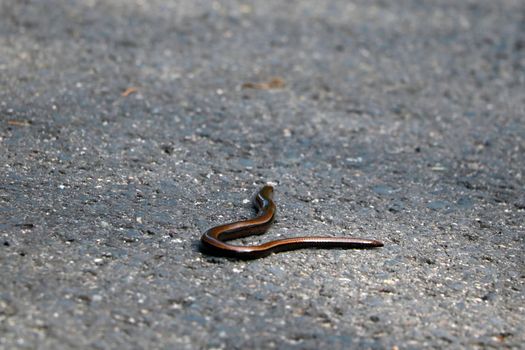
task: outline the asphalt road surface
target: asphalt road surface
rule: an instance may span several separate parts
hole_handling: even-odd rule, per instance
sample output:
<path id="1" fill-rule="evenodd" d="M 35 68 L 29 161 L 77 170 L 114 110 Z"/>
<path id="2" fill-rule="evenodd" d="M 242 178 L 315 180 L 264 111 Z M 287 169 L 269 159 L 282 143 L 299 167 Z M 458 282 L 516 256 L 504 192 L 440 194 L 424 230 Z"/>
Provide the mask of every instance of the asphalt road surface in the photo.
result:
<path id="1" fill-rule="evenodd" d="M 282 1 L 0 0 L 0 349 L 318 349 L 525 348 L 525 4 L 522 0 Z M 208 227 L 256 215 L 250 201 L 264 183 L 274 184 L 278 216 L 269 234 L 242 239 L 241 245 L 300 235 L 358 236 L 382 240 L 386 246 L 371 250 L 299 250 L 248 261 L 208 256 L 199 251 L 199 237 Z"/>

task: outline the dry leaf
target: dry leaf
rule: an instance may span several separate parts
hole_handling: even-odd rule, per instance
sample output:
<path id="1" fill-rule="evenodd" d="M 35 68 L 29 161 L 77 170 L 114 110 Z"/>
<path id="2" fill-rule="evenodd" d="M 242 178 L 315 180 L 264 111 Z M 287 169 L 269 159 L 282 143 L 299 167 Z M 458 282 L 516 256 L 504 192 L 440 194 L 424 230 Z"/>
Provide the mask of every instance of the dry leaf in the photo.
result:
<path id="1" fill-rule="evenodd" d="M 135 87 L 131 87 L 127 88 L 125 91 L 124 90 L 121 94 L 122 97 L 126 97 L 132 94 L 137 92 L 139 90 Z"/>

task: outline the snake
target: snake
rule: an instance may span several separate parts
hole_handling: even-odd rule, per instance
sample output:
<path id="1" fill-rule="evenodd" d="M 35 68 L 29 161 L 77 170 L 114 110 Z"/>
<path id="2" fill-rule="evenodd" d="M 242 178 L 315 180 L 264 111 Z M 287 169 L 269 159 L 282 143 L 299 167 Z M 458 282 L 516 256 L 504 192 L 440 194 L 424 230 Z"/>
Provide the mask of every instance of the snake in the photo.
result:
<path id="1" fill-rule="evenodd" d="M 248 220 L 234 222 L 213 227 L 204 232 L 201 237 L 201 250 L 205 253 L 217 256 L 222 256 L 246 260 L 262 258 L 274 253 L 306 248 L 341 248 L 345 249 L 352 248 L 365 249 L 370 248 L 381 247 L 385 244 L 378 240 L 353 237 L 340 237 L 318 236 L 294 237 L 275 240 L 257 245 L 252 245 L 244 246 L 227 243 L 228 241 L 253 235 L 261 235 L 267 232 L 274 220 L 276 213 L 276 205 L 273 199 L 274 188 L 269 185 L 265 185 L 256 195 L 254 199 L 254 205 L 258 211 L 256 217 Z"/>

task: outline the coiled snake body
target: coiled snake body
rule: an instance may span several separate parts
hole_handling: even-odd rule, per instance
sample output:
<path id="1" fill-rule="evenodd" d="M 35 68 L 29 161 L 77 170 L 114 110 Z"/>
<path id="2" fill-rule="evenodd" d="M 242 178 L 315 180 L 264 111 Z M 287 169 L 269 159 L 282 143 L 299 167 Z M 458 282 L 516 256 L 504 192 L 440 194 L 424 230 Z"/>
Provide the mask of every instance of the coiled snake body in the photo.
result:
<path id="1" fill-rule="evenodd" d="M 204 233 L 201 238 L 201 244 L 204 251 L 213 255 L 225 256 L 243 259 L 255 259 L 265 257 L 273 253 L 306 248 L 358 248 L 362 249 L 380 247 L 384 244 L 377 240 L 349 237 L 331 237 L 315 236 L 288 238 L 271 241 L 258 245 L 242 246 L 225 243 L 227 241 L 252 235 L 259 235 L 264 233 L 268 230 L 272 223 L 276 213 L 276 206 L 273 200 L 273 187 L 267 185 L 262 188 L 255 197 L 254 203 L 258 211 L 258 215 L 252 219 L 222 225 L 211 228 Z"/>

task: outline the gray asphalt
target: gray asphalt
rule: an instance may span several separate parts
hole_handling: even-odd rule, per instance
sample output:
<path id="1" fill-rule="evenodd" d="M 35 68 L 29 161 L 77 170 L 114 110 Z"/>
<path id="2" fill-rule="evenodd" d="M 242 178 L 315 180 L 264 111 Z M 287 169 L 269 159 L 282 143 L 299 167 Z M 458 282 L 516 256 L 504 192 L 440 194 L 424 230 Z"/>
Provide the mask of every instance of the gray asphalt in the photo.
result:
<path id="1" fill-rule="evenodd" d="M 525 4 L 522 0 L 436 1 L 233 1 L 132 1 L 0 0 L 0 349 L 275 349 L 398 349 L 525 348 L 525 190 Z M 275 185 L 278 218 L 269 234 L 242 240 L 246 244 L 297 235 L 344 235 L 381 239 L 386 246 L 372 250 L 300 250 L 246 262 L 203 255 L 199 250 L 199 236 L 210 226 L 254 216 L 251 198 L 265 182 Z"/>

